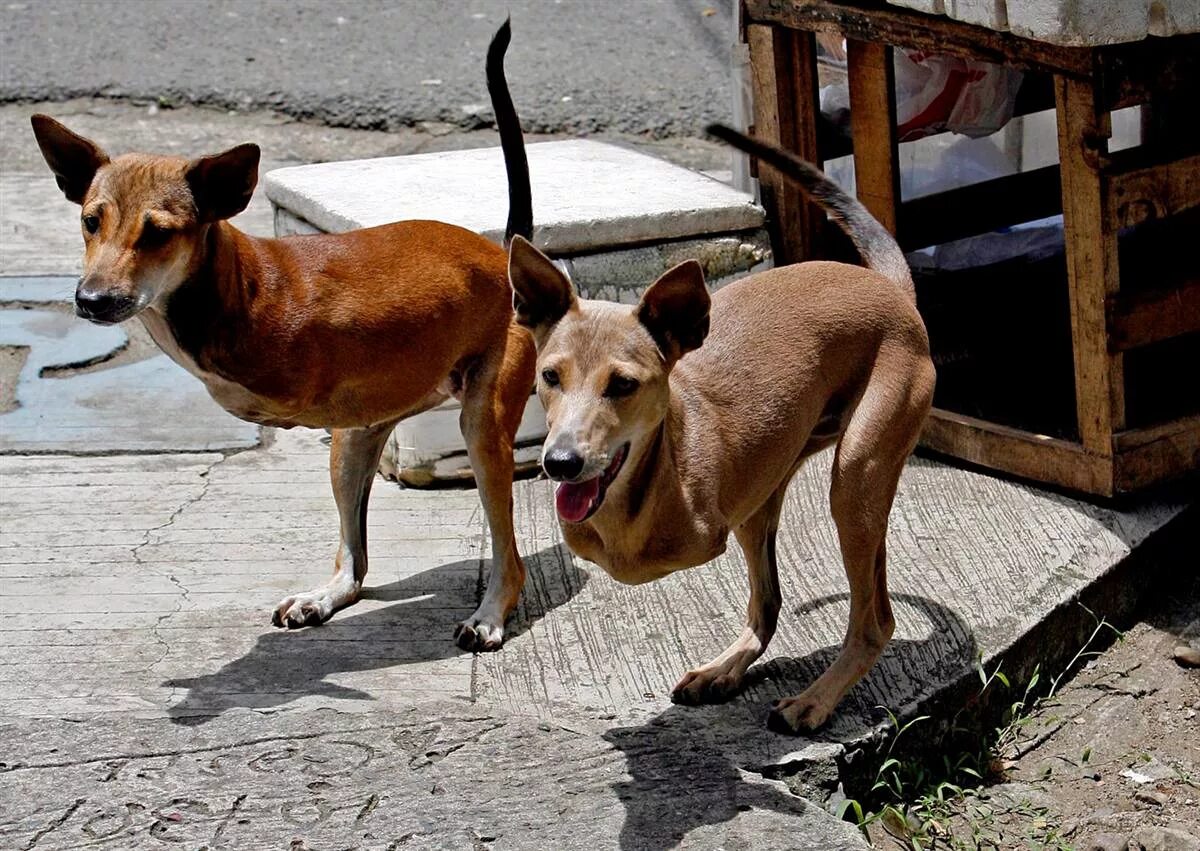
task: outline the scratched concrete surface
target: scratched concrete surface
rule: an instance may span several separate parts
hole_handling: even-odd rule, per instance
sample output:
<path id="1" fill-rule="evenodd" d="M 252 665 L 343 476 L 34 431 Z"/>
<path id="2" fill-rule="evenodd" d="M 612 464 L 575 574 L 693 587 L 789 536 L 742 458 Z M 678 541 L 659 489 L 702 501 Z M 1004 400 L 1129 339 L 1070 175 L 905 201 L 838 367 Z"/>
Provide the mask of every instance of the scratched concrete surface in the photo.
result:
<path id="1" fill-rule="evenodd" d="M 502 653 L 476 656 L 459 652 L 449 639 L 453 622 L 473 610 L 480 593 L 488 535 L 474 490 L 413 491 L 377 482 L 370 519 L 371 567 L 365 599 L 320 628 L 288 633 L 269 626 L 270 605 L 288 592 L 313 586 L 328 576 L 337 532 L 321 432 L 277 432 L 269 445 L 233 454 L 0 457 L 0 665 L 0 714 L 9 726 L 0 737 L 0 796 L 15 802 L 21 783 L 36 782 L 45 792 L 20 807 L 0 807 L 0 830 L 22 842 L 64 817 L 37 845 L 64 848 L 118 825 L 122 843 L 148 842 L 156 831 L 215 830 L 239 795 L 270 812 L 216 844 L 234 848 L 274 830 L 318 841 L 377 793 L 392 796 L 378 829 L 425 837 L 429 846 L 469 847 L 463 825 L 506 837 L 494 847 L 542 847 L 548 833 L 526 832 L 561 797 L 564 817 L 579 795 L 607 814 L 584 832 L 577 821 L 559 820 L 562 836 L 598 847 L 673 847 L 643 832 L 654 819 L 629 800 L 687 786 L 684 815 L 662 828 L 706 847 L 735 847 L 795 815 L 791 808 L 757 805 L 763 768 L 793 760 L 796 751 L 858 742 L 881 720 L 877 705 L 903 709 L 969 670 L 978 652 L 990 656 L 1103 573 L 1179 509 L 1164 501 L 1122 514 L 919 458 L 909 464 L 898 496 L 888 547 L 899 629 L 881 665 L 848 697 L 833 725 L 814 742 L 775 736 L 762 727 L 769 699 L 799 690 L 828 662 L 845 626 L 845 587 L 826 504 L 828 459 L 818 457 L 799 478 L 787 503 L 780 541 L 786 607 L 779 634 L 747 693 L 726 706 L 696 710 L 671 706 L 665 697 L 678 674 L 718 652 L 737 632 L 747 596 L 744 567 L 736 546 L 712 564 L 644 587 L 623 587 L 561 547 L 547 481 L 520 482 L 515 503 L 521 545 L 531 576 Z M 407 728 L 469 737 L 472 723 L 447 720 L 446 708 L 501 725 L 429 776 L 384 769 L 410 757 L 383 743 L 376 763 L 323 780 L 303 736 L 345 723 L 381 725 L 389 731 L 349 739 L 374 747 Z M 472 818 L 446 822 L 449 803 L 411 804 L 416 790 L 442 787 Z M 709 822 L 700 816 L 745 792 L 754 815 Z M 105 781 L 107 767 L 140 754 L 161 754 L 151 767 Z M 655 755 L 640 761 L 621 744 L 644 739 Z M 257 771 L 263 759 L 292 778 L 281 785 Z M 707 736 L 716 743 L 698 756 L 691 744 Z M 715 787 L 692 783 L 720 768 Z M 227 767 L 211 777 L 197 761 Z"/>

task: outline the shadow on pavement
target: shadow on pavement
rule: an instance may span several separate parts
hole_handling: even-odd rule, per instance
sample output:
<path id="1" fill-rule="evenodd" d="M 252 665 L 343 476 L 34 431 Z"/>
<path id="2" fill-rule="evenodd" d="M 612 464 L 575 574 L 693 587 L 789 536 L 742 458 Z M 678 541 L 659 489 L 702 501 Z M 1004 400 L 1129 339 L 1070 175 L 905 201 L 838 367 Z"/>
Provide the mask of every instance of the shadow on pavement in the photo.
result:
<path id="1" fill-rule="evenodd" d="M 920 640 L 894 640 L 871 672 L 846 695 L 832 721 L 811 739 L 782 737 L 765 729 L 769 706 L 756 695 L 765 679 L 783 694 L 799 693 L 832 662 L 839 648 L 829 647 L 796 659 L 775 659 L 751 669 L 746 679 L 749 692 L 722 706 L 670 708 L 641 726 L 612 728 L 603 736 L 626 756 L 629 779 L 612 786 L 627 811 L 620 838 L 623 851 L 655 851 L 677 847 L 695 828 L 727 822 L 749 808 L 800 814 L 814 805 L 774 784 L 760 782 L 755 763 L 756 755 L 779 754 L 803 748 L 813 740 L 835 742 L 860 738 L 882 719 L 879 702 L 894 710 L 911 703 L 940 678 L 969 672 L 976 659 L 976 640 L 968 625 L 952 610 L 924 597 L 895 593 L 892 603 L 917 609 L 930 621 L 930 636 Z M 806 603 L 800 614 L 846 600 L 840 593 Z M 892 681 L 897 668 L 909 673 Z M 887 697 L 883 702 L 871 696 L 881 692 Z M 806 847 L 798 836 L 796 847 Z"/>
<path id="2" fill-rule="evenodd" d="M 328 681 L 330 675 L 447 659 L 464 653 L 452 642 L 454 624 L 473 610 L 482 591 L 478 578 L 479 559 L 446 564 L 383 586 L 364 588 L 363 600 L 395 600 L 396 604 L 365 611 L 352 607 L 338 613 L 322 626 L 293 631 L 275 630 L 262 634 L 249 652 L 213 673 L 190 678 L 168 680 L 162 685 L 189 691 L 167 710 L 172 720 L 178 724 L 196 726 L 231 708 L 271 708 L 311 695 L 347 699 L 372 699 L 369 693 Z M 564 544 L 524 557 L 528 573 L 524 595 L 537 594 L 537 604 L 518 608 L 533 615 L 521 621 L 514 616 L 507 625 L 506 639 L 518 636 L 549 611 L 567 602 L 585 586 L 589 576 L 575 565 Z"/>

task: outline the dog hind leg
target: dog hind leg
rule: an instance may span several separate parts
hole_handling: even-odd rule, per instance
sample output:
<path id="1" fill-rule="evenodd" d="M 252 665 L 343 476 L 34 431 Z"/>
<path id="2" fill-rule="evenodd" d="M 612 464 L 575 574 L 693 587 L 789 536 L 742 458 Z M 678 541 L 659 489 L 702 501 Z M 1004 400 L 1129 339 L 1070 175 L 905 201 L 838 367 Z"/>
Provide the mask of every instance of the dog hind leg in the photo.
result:
<path id="1" fill-rule="evenodd" d="M 671 697 L 674 703 L 690 705 L 720 702 L 728 699 L 741 689 L 746 671 L 765 651 L 776 629 L 781 600 L 776 557 L 776 538 L 782 504 L 791 478 L 790 474 L 761 507 L 734 531 L 747 561 L 751 589 L 746 625 L 739 637 L 716 658 L 699 668 L 687 672 L 672 691 Z"/>
<path id="2" fill-rule="evenodd" d="M 514 470 L 513 447 L 517 430 L 533 387 L 535 356 L 532 340 L 526 331 L 513 325 L 509 330 L 504 350 L 497 363 L 482 366 L 468 378 L 464 388 L 461 426 L 490 530 L 492 545 L 492 565 L 485 593 L 477 610 L 456 628 L 455 639 L 462 649 L 476 651 L 498 650 L 503 642 L 505 621 L 516 605 L 525 581 L 525 569 L 517 549 L 514 531 L 512 490 Z"/>
<path id="3" fill-rule="evenodd" d="M 842 698 L 875 664 L 893 633 L 894 623 L 886 582 L 886 535 L 888 518 L 905 460 L 914 446 L 932 398 L 932 365 L 919 361 L 907 375 L 914 377 L 903 392 L 897 394 L 894 381 L 871 381 L 836 449 L 831 484 L 830 503 L 850 588 L 850 616 L 843 646 L 832 665 L 800 695 L 777 701 L 768 719 L 768 726 L 777 732 L 794 733 L 821 727 Z"/>
<path id="4" fill-rule="evenodd" d="M 332 434 L 330 457 L 330 475 L 340 520 L 340 542 L 333 576 L 328 583 L 312 591 L 288 597 L 276 606 L 271 620 L 276 626 L 292 628 L 316 625 L 325 621 L 337 610 L 357 601 L 367 570 L 367 535 L 366 524 L 369 496 L 383 448 L 397 420 L 365 428 L 335 429 Z"/>

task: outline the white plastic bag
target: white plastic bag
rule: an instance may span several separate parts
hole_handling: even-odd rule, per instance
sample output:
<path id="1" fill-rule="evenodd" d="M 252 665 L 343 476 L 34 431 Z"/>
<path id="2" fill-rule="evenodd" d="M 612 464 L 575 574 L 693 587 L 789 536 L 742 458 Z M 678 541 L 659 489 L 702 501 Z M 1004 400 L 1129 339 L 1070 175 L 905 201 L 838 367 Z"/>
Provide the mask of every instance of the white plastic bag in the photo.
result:
<path id="1" fill-rule="evenodd" d="M 986 136 L 997 131 L 1011 119 L 1016 95 L 1022 80 L 1022 73 L 1008 67 L 991 63 L 945 56 L 933 56 L 920 51 L 894 50 L 898 133 L 900 141 L 909 141 L 947 130 L 972 137 Z"/>

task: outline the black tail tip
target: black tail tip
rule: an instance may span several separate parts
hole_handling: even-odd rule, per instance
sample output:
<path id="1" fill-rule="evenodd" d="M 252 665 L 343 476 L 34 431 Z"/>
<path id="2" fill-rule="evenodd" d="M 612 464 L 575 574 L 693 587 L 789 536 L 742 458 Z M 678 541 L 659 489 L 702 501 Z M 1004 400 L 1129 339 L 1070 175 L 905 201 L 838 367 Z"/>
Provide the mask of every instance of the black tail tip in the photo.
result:
<path id="1" fill-rule="evenodd" d="M 511 38 L 511 15 L 508 15 L 495 33 L 492 39 L 492 45 L 501 49 L 507 48 Z"/>
<path id="2" fill-rule="evenodd" d="M 706 125 L 704 132 L 722 141 L 729 141 L 732 139 L 741 137 L 742 134 L 725 125 L 717 123 Z"/>

